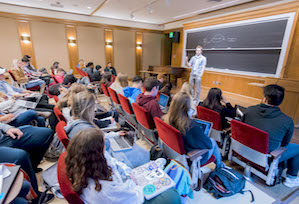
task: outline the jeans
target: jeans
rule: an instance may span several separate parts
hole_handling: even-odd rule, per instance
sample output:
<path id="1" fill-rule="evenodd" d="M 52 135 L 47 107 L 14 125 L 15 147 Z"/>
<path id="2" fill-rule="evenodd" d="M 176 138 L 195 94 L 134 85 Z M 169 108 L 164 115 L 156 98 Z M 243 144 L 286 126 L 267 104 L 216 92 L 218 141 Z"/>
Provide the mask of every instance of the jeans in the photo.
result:
<path id="1" fill-rule="evenodd" d="M 22 126 L 17 129 L 19 129 L 23 132 L 23 136 L 18 140 L 17 139 L 13 139 L 9 136 L 5 135 L 0 139 L 0 147 L 10 147 L 22 149 L 28 152 L 29 153 L 31 162 L 34 169 L 36 169 L 38 165 L 42 159 L 48 148 L 53 138 L 53 130 L 49 129 L 50 128 L 39 127 L 35 127 L 27 125 L 26 126 Z"/>
<path id="2" fill-rule="evenodd" d="M 23 181 L 23 184 L 20 191 L 18 195 L 11 203 L 12 204 L 27 204 L 28 202 L 25 197 L 27 197 L 25 196 L 29 193 L 31 185 L 30 184 L 28 181 Z"/>
<path id="3" fill-rule="evenodd" d="M 202 164 L 206 163 L 211 156 L 214 155 L 216 159 L 216 167 L 222 167 L 223 165 L 222 161 L 222 157 L 218 146 L 216 141 L 212 138 L 210 138 L 213 146 L 212 149 L 211 149 L 205 154 L 208 154 L 208 157 L 205 158 L 207 158 L 206 161 L 201 161 Z"/>
<path id="4" fill-rule="evenodd" d="M 297 144 L 288 144 L 288 145 L 284 147 L 288 149 L 282 154 L 282 155 L 279 160 L 279 162 L 287 161 L 287 168 L 288 168 L 287 172 L 287 176 L 291 178 L 296 178 L 299 170 L 299 145 Z"/>
<path id="5" fill-rule="evenodd" d="M 29 154 L 25 151 L 24 150 L 15 148 L 0 146 L 0 163 L 12 163 L 16 165 L 20 165 L 21 167 L 27 174 L 29 176 L 32 187 L 37 194 L 38 192 L 38 186 L 37 181 L 29 156 Z"/>
<path id="6" fill-rule="evenodd" d="M 42 80 L 39 80 L 35 82 L 29 82 L 26 84 L 25 85 L 26 88 L 31 88 L 36 86 L 40 86 L 40 87 L 46 82 Z"/>
<path id="7" fill-rule="evenodd" d="M 29 125 L 29 124 L 32 120 L 36 120 L 38 124 L 39 127 L 45 127 L 45 119 L 43 117 L 39 116 L 38 115 L 36 111 L 32 110 L 29 110 L 19 115 L 16 119 L 11 122 L 10 121 L 10 125 L 17 127 L 25 125 Z"/>
<path id="8" fill-rule="evenodd" d="M 198 102 L 199 100 L 201 84 L 201 77 L 200 77 L 196 75 L 190 75 L 189 82 L 192 86 L 193 87 L 192 90 L 192 95 L 193 99 L 194 99 Z M 196 84 L 196 98 L 194 98 L 194 90 Z"/>

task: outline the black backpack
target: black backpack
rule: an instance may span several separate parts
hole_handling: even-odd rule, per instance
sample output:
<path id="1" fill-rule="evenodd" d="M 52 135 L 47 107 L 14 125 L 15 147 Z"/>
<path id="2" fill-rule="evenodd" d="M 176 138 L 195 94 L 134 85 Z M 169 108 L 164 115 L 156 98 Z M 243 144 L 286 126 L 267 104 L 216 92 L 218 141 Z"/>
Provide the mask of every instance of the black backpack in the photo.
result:
<path id="1" fill-rule="evenodd" d="M 204 183 L 204 188 L 210 193 L 217 199 L 221 198 L 222 197 L 226 197 L 231 196 L 237 193 L 241 193 L 242 194 L 247 191 L 244 191 L 245 183 L 246 181 L 242 174 L 241 174 L 235 170 L 227 167 L 223 167 L 225 168 L 218 168 L 213 171 L 209 176 L 205 184 Z M 251 193 L 252 197 L 251 203 L 252 202 L 254 201 L 254 197 L 251 191 L 247 190 Z"/>

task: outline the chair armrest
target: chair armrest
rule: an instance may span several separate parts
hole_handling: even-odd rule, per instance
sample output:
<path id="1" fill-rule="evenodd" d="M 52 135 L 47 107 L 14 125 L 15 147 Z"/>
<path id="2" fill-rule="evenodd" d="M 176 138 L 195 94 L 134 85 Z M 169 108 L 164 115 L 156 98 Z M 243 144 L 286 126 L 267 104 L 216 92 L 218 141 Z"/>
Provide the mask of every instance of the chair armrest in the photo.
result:
<path id="1" fill-rule="evenodd" d="M 230 132 L 231 131 L 231 127 L 227 127 L 229 128 L 226 128 L 222 130 L 224 134 L 226 134 Z"/>
<path id="2" fill-rule="evenodd" d="M 207 152 L 209 151 L 209 149 L 205 149 L 199 150 L 200 149 L 196 150 L 193 150 L 187 153 L 187 155 L 191 161 L 195 160 L 196 159 L 200 156 L 201 156 Z"/>
<path id="3" fill-rule="evenodd" d="M 276 159 L 282 155 L 287 149 L 284 147 L 279 147 L 279 148 L 274 150 L 270 152 L 270 155 L 274 158 L 272 159 Z"/>

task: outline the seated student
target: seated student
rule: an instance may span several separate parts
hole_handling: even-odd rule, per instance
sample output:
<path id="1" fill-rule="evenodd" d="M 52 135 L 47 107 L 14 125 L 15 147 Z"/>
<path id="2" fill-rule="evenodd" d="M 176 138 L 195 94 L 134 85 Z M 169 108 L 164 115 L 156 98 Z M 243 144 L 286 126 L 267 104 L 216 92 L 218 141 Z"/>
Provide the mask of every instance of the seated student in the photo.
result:
<path id="1" fill-rule="evenodd" d="M 188 94 L 192 97 L 192 89 L 193 89 L 192 85 L 188 82 L 184 82 L 180 90 L 180 92 L 184 92 Z M 195 115 L 196 113 L 196 107 L 193 100 L 191 102 L 191 107 L 194 111 L 195 109 Z"/>
<path id="2" fill-rule="evenodd" d="M 164 78 L 164 74 L 161 74 L 161 73 L 157 75 L 157 79 L 159 83 L 159 90 L 161 90 L 163 86 L 163 84 L 165 79 Z"/>
<path id="3" fill-rule="evenodd" d="M 66 73 L 64 69 L 62 68 L 58 68 L 55 75 L 54 76 L 58 83 L 61 83 L 59 84 L 63 83 L 64 78 Z"/>
<path id="4" fill-rule="evenodd" d="M 226 128 L 230 126 L 228 122 L 225 118 L 226 117 L 234 118 L 236 115 L 236 109 L 231 106 L 231 105 L 222 94 L 222 91 L 218 88 L 211 88 L 209 91 L 207 98 L 201 103 L 198 105 L 208 108 L 217 112 L 220 113 L 221 117 L 221 122 L 222 128 Z"/>
<path id="5" fill-rule="evenodd" d="M 264 97 L 261 104 L 254 106 L 249 107 L 244 114 L 242 121 L 246 123 L 262 130 L 269 133 L 269 152 L 270 152 L 280 147 L 284 147 L 287 148 L 287 151 L 283 153 L 280 159 L 280 162 L 287 161 L 287 176 L 284 185 L 291 187 L 299 186 L 299 178 L 297 177 L 299 168 L 299 144 L 290 144 L 294 129 L 294 125 L 293 121 L 290 117 L 286 115 L 280 110 L 279 106 L 282 102 L 284 98 L 284 88 L 275 84 L 271 84 L 263 88 L 264 93 Z"/>
<path id="6" fill-rule="evenodd" d="M 19 85 L 23 83 L 25 83 L 25 87 L 27 88 L 31 88 L 36 86 L 40 86 L 41 89 L 42 87 L 42 85 L 46 83 L 44 81 L 40 79 L 32 81 L 33 80 L 28 80 L 28 78 L 26 77 L 24 72 L 23 69 L 24 64 L 19 60 L 18 59 L 14 59 L 12 64 L 11 67 L 11 71 L 16 80 Z M 30 82 L 31 81 L 33 82 Z"/>
<path id="7" fill-rule="evenodd" d="M 51 69 L 52 74 L 56 75 L 57 74 L 57 70 L 59 67 L 59 62 L 54 62 L 50 69 Z"/>
<path id="8" fill-rule="evenodd" d="M 107 72 L 106 71 L 103 75 L 102 80 L 99 82 L 104 84 L 108 87 L 110 87 L 111 83 L 112 85 L 111 77 L 112 79 L 111 75 L 112 77 L 111 73 Z"/>
<path id="9" fill-rule="evenodd" d="M 169 106 L 171 102 L 172 98 L 172 96 L 171 91 L 173 86 L 171 82 L 166 82 L 162 89 L 161 88 L 160 93 L 164 94 L 168 96 L 169 96 L 169 100 L 167 106 Z"/>
<path id="10" fill-rule="evenodd" d="M 50 81 L 51 77 L 47 74 L 49 73 L 39 72 L 41 71 L 36 71 L 36 69 L 30 65 L 30 61 L 29 59 L 24 57 L 22 60 L 23 66 L 23 70 L 26 76 L 29 80 L 34 80 L 41 79 L 45 81 L 47 85 L 50 84 Z"/>
<path id="11" fill-rule="evenodd" d="M 27 125 L 16 128 L 12 126 L 2 123 L 0 123 L 0 147 L 9 147 L 23 149 L 29 153 L 33 168 L 37 172 L 41 171 L 37 167 L 47 150 L 53 138 L 53 132 L 51 129 L 43 127 L 36 127 Z"/>
<path id="12" fill-rule="evenodd" d="M 72 184 L 73 189 L 77 192 L 84 203 L 96 204 L 99 200 L 104 203 L 114 204 L 129 203 L 167 203 L 176 204 L 181 203 L 179 193 L 173 188 L 170 189 L 150 200 L 145 200 L 142 187 L 136 185 L 129 175 L 132 169 L 123 163 L 112 157 L 105 151 L 105 141 L 103 133 L 99 130 L 95 129 L 86 129 L 86 130 L 78 132 L 75 137 L 71 140 L 67 151 L 67 155 L 65 160 L 66 168 L 66 172 Z"/>
<path id="13" fill-rule="evenodd" d="M 38 203 L 38 201 L 42 193 L 38 189 L 37 179 L 30 160 L 29 155 L 27 152 L 21 149 L 8 147 L 2 146 L 0 146 L 0 163 L 12 163 L 16 165 L 20 165 L 22 170 L 26 171 L 25 172 L 28 176 L 30 180 L 30 183 L 34 191 L 37 195 L 37 199 L 36 197 L 32 202 L 34 204 L 34 203 Z M 48 202 L 55 198 L 53 194 L 46 194 L 46 199 L 48 199 L 44 201 Z M 23 193 L 17 197 L 21 197 L 24 198 L 27 194 Z M 23 195 L 25 194 L 25 196 L 21 196 Z"/>
<path id="14" fill-rule="evenodd" d="M 140 106 L 144 108 L 148 111 L 149 111 L 152 117 L 153 118 L 157 117 L 161 118 L 163 114 L 159 105 L 157 101 L 156 100 L 156 96 L 159 90 L 159 84 L 158 80 L 154 77 L 149 77 L 144 81 L 145 93 L 142 93 L 138 95 L 136 99 L 136 103 Z"/>
<path id="15" fill-rule="evenodd" d="M 83 59 L 81 59 L 78 61 L 78 65 L 77 63 L 76 68 L 79 68 L 80 69 L 84 68 L 86 63 L 85 62 Z"/>
<path id="16" fill-rule="evenodd" d="M 114 90 L 119 94 L 125 95 L 124 94 L 124 93 L 123 89 L 128 86 L 128 75 L 122 72 L 120 72 L 117 76 L 115 82 L 111 84 L 110 88 L 112 88 Z"/>
<path id="17" fill-rule="evenodd" d="M 131 101 L 129 102 L 134 103 L 137 97 L 141 92 L 142 94 L 141 89 L 143 85 L 143 79 L 139 76 L 135 76 L 132 80 L 132 87 L 125 87 L 123 90 L 125 98 L 126 97 Z"/>
<path id="18" fill-rule="evenodd" d="M 201 164 L 207 162 L 209 158 L 213 155 L 216 157 L 216 167 L 223 167 L 222 158 L 219 149 L 215 140 L 205 135 L 201 125 L 195 121 L 197 119 L 192 119 L 189 112 L 191 108 L 191 103 L 192 99 L 189 94 L 182 92 L 178 92 L 173 98 L 172 102 L 169 109 L 168 113 L 163 117 L 164 121 L 177 129 L 182 133 L 183 137 L 183 141 L 186 152 L 189 152 L 196 149 L 209 149 L 209 151 L 202 156 Z"/>
<path id="19" fill-rule="evenodd" d="M 90 128 L 99 128 L 94 122 L 95 114 L 95 96 L 91 93 L 87 91 L 83 91 L 76 94 L 72 97 L 71 112 L 73 119 L 70 123 L 69 121 L 65 129 L 66 133 L 71 140 L 79 131 Z M 133 145 L 133 149 L 129 150 L 116 152 L 112 152 L 113 156 L 117 158 L 125 163 L 131 167 L 135 167 L 143 164 L 149 161 L 150 155 L 149 157 L 149 152 L 141 147 L 134 143 Z M 105 138 L 109 138 L 114 137 L 127 135 L 128 137 L 132 137 L 134 133 L 123 131 L 113 132 L 105 133 Z M 107 145 L 109 142 L 107 139 Z M 107 149 L 110 149 L 109 145 Z"/>
<path id="20" fill-rule="evenodd" d="M 115 76 L 117 76 L 117 73 L 115 68 L 113 66 L 112 68 L 112 63 L 110 62 L 108 62 L 107 66 L 104 70 L 104 72 L 106 72 L 110 73 Z"/>
<path id="21" fill-rule="evenodd" d="M 93 62 L 89 62 L 84 69 L 83 67 L 82 70 L 82 71 L 86 72 L 89 76 L 91 82 L 93 82 L 100 81 L 101 79 L 101 75 L 99 71 L 98 71 L 99 67 L 97 67 L 98 69 L 94 70 L 94 64 Z M 99 66 L 98 64 L 97 66 Z"/>

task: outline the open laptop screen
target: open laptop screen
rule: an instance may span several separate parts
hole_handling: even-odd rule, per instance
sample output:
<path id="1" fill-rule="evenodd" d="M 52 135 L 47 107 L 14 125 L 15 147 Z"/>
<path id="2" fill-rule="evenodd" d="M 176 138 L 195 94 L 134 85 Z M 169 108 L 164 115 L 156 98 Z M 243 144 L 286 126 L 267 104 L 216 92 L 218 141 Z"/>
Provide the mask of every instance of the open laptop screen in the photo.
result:
<path id="1" fill-rule="evenodd" d="M 210 136 L 210 134 L 212 127 L 213 123 L 197 119 L 196 118 L 196 122 L 200 124 L 204 131 L 204 133 L 206 136 Z"/>
<path id="2" fill-rule="evenodd" d="M 166 107 L 167 104 L 169 99 L 169 96 L 168 96 L 164 94 L 160 94 L 160 97 L 158 102 L 159 104 L 160 105 L 164 107 Z"/>

